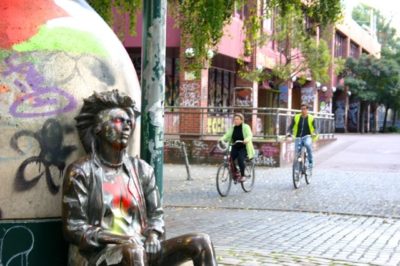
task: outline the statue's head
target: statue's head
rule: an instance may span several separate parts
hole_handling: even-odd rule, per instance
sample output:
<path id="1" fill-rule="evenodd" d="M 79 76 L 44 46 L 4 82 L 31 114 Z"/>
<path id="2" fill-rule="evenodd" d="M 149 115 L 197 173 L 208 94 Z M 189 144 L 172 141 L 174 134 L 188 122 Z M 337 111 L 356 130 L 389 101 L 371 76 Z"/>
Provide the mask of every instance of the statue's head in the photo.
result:
<path id="1" fill-rule="evenodd" d="M 118 149 L 126 148 L 128 144 L 135 127 L 136 119 L 140 114 L 135 105 L 135 101 L 130 98 L 129 96 L 121 94 L 118 90 L 112 90 L 99 93 L 94 92 L 90 97 L 86 98 L 79 114 L 75 119 L 78 122 L 76 126 L 82 143 L 86 152 L 91 152 L 93 145 L 99 145 L 100 142 L 109 144 Z"/>

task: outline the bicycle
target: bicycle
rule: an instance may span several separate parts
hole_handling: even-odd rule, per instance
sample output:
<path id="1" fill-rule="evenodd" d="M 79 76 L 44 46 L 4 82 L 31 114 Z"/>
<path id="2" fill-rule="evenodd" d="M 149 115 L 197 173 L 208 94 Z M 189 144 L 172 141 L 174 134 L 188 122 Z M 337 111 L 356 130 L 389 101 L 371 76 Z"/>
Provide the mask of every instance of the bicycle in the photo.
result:
<path id="1" fill-rule="evenodd" d="M 307 167 L 306 163 L 308 159 L 308 154 L 306 149 L 304 145 L 306 139 L 311 137 L 311 135 L 307 135 L 296 139 L 301 139 L 298 143 L 297 147 L 295 147 L 295 151 L 296 151 L 294 160 L 293 161 L 292 172 L 293 184 L 295 189 L 297 189 L 298 188 L 300 184 L 300 180 L 304 177 L 305 181 L 307 185 L 310 184 L 312 176 L 312 169 Z"/>
<path id="2" fill-rule="evenodd" d="M 225 152 L 224 158 L 224 162 L 219 166 L 216 177 L 216 184 L 217 190 L 220 196 L 224 197 L 228 195 L 231 187 L 232 181 L 233 179 L 234 184 L 240 183 L 242 188 L 245 192 L 249 192 L 253 189 L 255 180 L 255 164 L 253 160 L 245 159 L 245 173 L 246 181 L 242 182 L 237 181 L 240 177 L 240 171 L 239 171 L 231 158 L 230 153 L 232 146 L 238 143 L 243 143 L 243 141 L 236 141 L 236 142 L 224 148 L 223 148 L 218 145 L 218 148 Z"/>

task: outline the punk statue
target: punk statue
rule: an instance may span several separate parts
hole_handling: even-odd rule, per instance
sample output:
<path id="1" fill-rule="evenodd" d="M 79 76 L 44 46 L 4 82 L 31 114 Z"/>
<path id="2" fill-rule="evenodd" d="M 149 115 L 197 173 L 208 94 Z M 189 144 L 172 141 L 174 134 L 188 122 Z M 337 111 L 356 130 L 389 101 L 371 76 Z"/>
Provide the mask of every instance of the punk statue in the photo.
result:
<path id="1" fill-rule="evenodd" d="M 136 117 L 140 114 L 134 102 L 130 97 L 113 90 L 94 94 L 86 99 L 80 112 L 76 119 L 79 136 L 87 155 L 70 164 L 64 176 L 62 203 L 62 215 L 64 235 L 70 243 L 68 265 L 73 266 L 94 265 L 98 266 L 109 265 L 137 266 L 146 265 L 178 265 L 191 260 L 195 266 L 210 266 L 217 265 L 213 246 L 208 235 L 202 234 L 189 234 L 165 240 L 163 213 L 158 189 L 156 185 L 153 168 L 141 159 L 128 156 L 126 150 L 135 128 Z"/>

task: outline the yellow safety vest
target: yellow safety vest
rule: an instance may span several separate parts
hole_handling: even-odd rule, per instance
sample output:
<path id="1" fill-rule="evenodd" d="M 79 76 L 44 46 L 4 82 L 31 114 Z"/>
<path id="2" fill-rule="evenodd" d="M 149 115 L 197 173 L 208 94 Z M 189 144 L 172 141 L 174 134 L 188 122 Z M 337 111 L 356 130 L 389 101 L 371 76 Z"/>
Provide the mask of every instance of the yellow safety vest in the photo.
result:
<path id="1" fill-rule="evenodd" d="M 301 114 L 296 114 L 294 118 L 294 123 L 293 132 L 293 136 L 296 137 L 297 135 L 298 128 L 301 116 Z M 310 133 L 313 135 L 315 131 L 315 129 L 313 125 L 314 117 L 312 115 L 308 115 L 308 126 L 309 124 Z"/>

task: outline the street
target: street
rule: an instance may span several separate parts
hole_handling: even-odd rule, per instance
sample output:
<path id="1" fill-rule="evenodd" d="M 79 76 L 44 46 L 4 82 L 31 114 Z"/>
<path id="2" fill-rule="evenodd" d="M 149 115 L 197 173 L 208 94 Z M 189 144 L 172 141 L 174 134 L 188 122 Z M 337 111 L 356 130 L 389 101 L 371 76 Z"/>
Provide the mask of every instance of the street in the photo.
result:
<path id="1" fill-rule="evenodd" d="M 256 172 L 256 183 L 253 191 L 245 194 L 239 185 L 233 185 L 230 194 L 225 198 L 219 197 L 215 185 L 216 165 L 191 165 L 193 181 L 186 181 L 185 165 L 165 165 L 165 190 L 164 201 L 166 216 L 168 237 L 190 232 L 201 232 L 208 233 L 214 242 L 219 263 L 223 265 L 350 265 L 398 265 L 400 261 L 400 194 L 396 192 L 400 191 L 400 135 L 363 135 L 339 134 L 337 140 L 315 153 L 315 167 L 311 184 L 307 186 L 303 180 L 298 191 L 293 188 L 291 177 L 291 168 L 267 168 L 257 167 Z"/>

